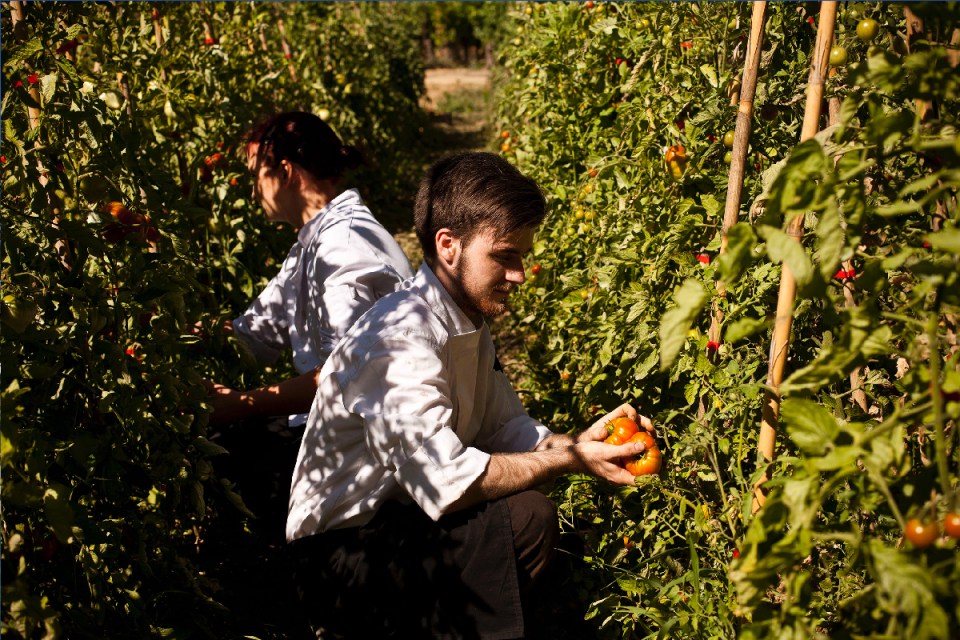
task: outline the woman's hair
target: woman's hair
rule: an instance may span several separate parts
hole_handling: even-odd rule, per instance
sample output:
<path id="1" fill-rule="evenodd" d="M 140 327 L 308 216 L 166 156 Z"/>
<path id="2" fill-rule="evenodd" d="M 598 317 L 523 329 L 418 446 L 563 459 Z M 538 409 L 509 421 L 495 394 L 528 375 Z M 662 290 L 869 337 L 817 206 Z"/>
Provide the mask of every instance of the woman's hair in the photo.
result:
<path id="1" fill-rule="evenodd" d="M 492 231 L 498 234 L 508 234 L 522 228 L 539 226 L 545 217 L 546 209 L 545 199 L 536 182 L 497 155 L 483 152 L 471 152 L 450 156 L 439 161 L 430 168 L 420 184 L 416 198 L 414 215 L 416 232 L 429 265 L 436 256 L 435 234 L 439 229 L 448 228 L 466 244 L 480 231 Z"/>
<path id="2" fill-rule="evenodd" d="M 306 112 L 287 112 L 274 115 L 259 123 L 249 131 L 246 137 L 246 145 L 258 144 L 258 164 L 264 163 L 273 168 L 277 168 L 284 159 L 301 167 L 316 179 L 339 178 L 348 170 L 359 166 L 363 161 L 362 154 L 355 147 L 344 145 L 334 131 L 316 115 Z"/>

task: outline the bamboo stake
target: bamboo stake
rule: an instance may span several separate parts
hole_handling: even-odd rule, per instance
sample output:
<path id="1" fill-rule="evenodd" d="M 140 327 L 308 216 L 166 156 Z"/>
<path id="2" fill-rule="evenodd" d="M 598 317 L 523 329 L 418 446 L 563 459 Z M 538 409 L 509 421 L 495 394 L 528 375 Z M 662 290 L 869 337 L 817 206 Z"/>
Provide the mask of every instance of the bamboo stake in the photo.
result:
<path id="1" fill-rule="evenodd" d="M 24 21 L 23 2 L 19 0 L 15 0 L 10 3 L 13 33 L 16 40 L 21 42 L 27 39 L 27 26 Z M 63 203 L 53 191 L 47 190 L 47 201 L 51 216 L 53 228 L 59 230 L 59 222 L 63 207 Z M 58 257 L 62 266 L 68 270 L 72 269 L 72 259 L 69 245 L 66 240 L 60 238 L 55 241 L 54 246 L 55 253 Z M 41 113 L 39 108 L 27 105 L 28 126 L 33 130 L 40 126 Z M 32 100 L 39 106 L 41 99 L 39 90 L 36 84 L 28 83 L 27 90 Z M 47 173 L 42 161 L 38 159 L 37 163 L 40 174 L 39 180 L 41 187 L 46 187 L 49 181 Z M 24 63 L 24 67 L 28 74 L 34 74 L 35 70 L 28 63 Z M 35 142 L 35 148 L 39 148 L 41 143 L 38 138 Z"/>
<path id="2" fill-rule="evenodd" d="M 904 14 L 906 25 L 906 45 L 908 53 L 913 53 L 915 42 L 923 37 L 924 24 L 922 19 L 915 14 L 908 6 L 904 6 Z M 932 115 L 933 107 L 933 102 L 921 99 L 917 99 L 916 104 L 918 114 L 921 122 L 925 121 Z"/>
<path id="3" fill-rule="evenodd" d="M 286 38 L 284 23 L 283 18 L 278 18 L 277 23 L 278 28 L 281 38 L 281 43 L 284 57 L 287 61 L 288 66 L 288 70 L 293 81 L 298 83 L 298 75 L 292 61 L 292 52 L 290 47 Z"/>
<path id="4" fill-rule="evenodd" d="M 269 48 L 266 36 L 266 24 L 261 24 L 258 29 L 259 34 L 259 38 L 261 45 L 263 51 L 269 54 Z M 268 55 L 265 59 L 266 64 L 269 71 L 272 71 L 272 63 Z"/>
<path id="5" fill-rule="evenodd" d="M 759 439 L 759 451 L 765 463 L 774 460 L 775 446 L 780 404 L 779 387 L 782 382 L 789 345 L 789 338 L 792 326 L 793 307 L 796 295 L 796 281 L 788 266 L 783 264 L 777 308 L 769 358 L 769 366 Z M 817 35 L 807 89 L 807 98 L 800 139 L 802 143 L 814 137 L 820 128 L 821 105 L 837 11 L 837 1 L 828 1 L 821 4 Z M 753 513 L 762 508 L 766 495 L 761 487 L 770 476 L 765 470 L 754 486 Z M 788 225 L 786 233 L 800 243 L 805 215 L 799 214 Z"/>
<path id="6" fill-rule="evenodd" d="M 751 29 L 740 91 L 734 141 L 722 227 L 720 254 L 725 254 L 727 246 L 727 235 L 731 227 L 738 223 L 741 203 L 747 153 L 753 118 L 754 102 L 761 57 L 766 16 L 767 2 L 754 2 L 751 20 Z M 713 316 L 708 335 L 709 342 L 719 346 L 720 338 L 720 325 L 724 316 L 716 299 L 713 306 Z M 717 280 L 716 285 L 718 296 L 724 299 L 726 292 L 725 285 L 722 280 Z M 718 353 L 713 349 L 712 354 Z"/>

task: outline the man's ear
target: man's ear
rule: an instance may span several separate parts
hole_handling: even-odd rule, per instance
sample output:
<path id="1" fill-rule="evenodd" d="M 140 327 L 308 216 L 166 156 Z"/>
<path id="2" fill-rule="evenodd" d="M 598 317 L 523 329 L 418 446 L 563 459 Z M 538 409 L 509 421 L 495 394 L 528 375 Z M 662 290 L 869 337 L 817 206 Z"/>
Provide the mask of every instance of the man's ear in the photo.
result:
<path id="1" fill-rule="evenodd" d="M 461 241 L 449 228 L 441 228 L 436 232 L 435 237 L 436 251 L 438 260 L 451 267 L 457 263 L 462 247 Z"/>

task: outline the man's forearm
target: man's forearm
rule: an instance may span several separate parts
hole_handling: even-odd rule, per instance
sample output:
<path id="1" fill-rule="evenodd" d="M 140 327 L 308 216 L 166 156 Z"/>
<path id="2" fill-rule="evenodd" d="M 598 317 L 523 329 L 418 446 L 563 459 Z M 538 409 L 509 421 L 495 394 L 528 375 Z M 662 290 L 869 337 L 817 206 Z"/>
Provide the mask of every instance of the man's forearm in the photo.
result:
<path id="1" fill-rule="evenodd" d="M 583 470 L 583 463 L 577 455 L 571 439 L 568 446 L 558 446 L 560 442 L 554 442 L 554 446 L 529 452 L 519 453 L 497 453 L 492 455 L 486 470 L 450 510 L 456 510 L 483 501 L 496 499 L 535 487 L 548 482 L 563 474 Z"/>

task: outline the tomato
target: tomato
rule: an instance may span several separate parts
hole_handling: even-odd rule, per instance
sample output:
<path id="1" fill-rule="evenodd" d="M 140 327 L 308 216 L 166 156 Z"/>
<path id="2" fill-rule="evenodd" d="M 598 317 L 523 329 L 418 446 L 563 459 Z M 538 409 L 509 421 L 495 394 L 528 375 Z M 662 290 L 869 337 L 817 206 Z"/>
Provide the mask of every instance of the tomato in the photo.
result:
<path id="1" fill-rule="evenodd" d="M 81 193 L 89 202 L 97 202 L 103 199 L 110 193 L 112 186 L 104 176 L 96 174 L 90 174 L 81 178 L 78 186 Z"/>
<path id="2" fill-rule="evenodd" d="M 728 165 L 732 163 L 732 153 L 731 151 L 727 151 L 724 156 L 724 162 Z"/>
<path id="3" fill-rule="evenodd" d="M 945 533 L 950 537 L 956 539 L 960 539 L 960 513 L 954 512 L 948 512 L 944 519 L 943 528 Z"/>
<path id="4" fill-rule="evenodd" d="M 509 131 L 503 130 L 500 135 L 502 139 L 506 139 L 510 137 L 510 135 Z"/>
<path id="5" fill-rule="evenodd" d="M 626 470 L 635 476 L 642 476 L 657 473 L 661 467 L 661 453 L 655 441 L 651 435 L 645 431 L 638 431 L 627 442 L 642 442 L 646 448 L 643 452 L 626 461 L 624 466 Z"/>
<path id="6" fill-rule="evenodd" d="M 732 148 L 735 140 L 735 131 L 731 130 L 724 133 L 723 139 L 723 143 L 725 147 Z"/>
<path id="7" fill-rule="evenodd" d="M 607 424 L 607 432 L 612 437 L 616 437 L 622 442 L 626 442 L 639 431 L 638 425 L 631 419 L 624 417 L 618 417 Z"/>
<path id="8" fill-rule="evenodd" d="M 589 170 L 588 174 L 591 178 L 595 177 L 599 174 L 598 173 L 597 169 L 593 168 Z"/>
<path id="9" fill-rule="evenodd" d="M 570 379 L 571 375 L 568 371 L 564 371 L 560 373 L 560 377 L 562 381 L 567 381 Z"/>
<path id="10" fill-rule="evenodd" d="M 541 269 L 542 268 L 540 264 L 536 264 L 531 267 L 531 273 L 535 275 L 540 273 Z"/>
<path id="11" fill-rule="evenodd" d="M 829 56 L 829 65 L 835 67 L 844 65 L 847 61 L 847 53 L 845 48 L 841 46 L 834 46 L 831 50 Z"/>
<path id="12" fill-rule="evenodd" d="M 917 518 L 911 518 L 906 522 L 906 526 L 904 532 L 905 537 L 917 548 L 924 548 L 929 546 L 935 541 L 939 534 L 938 528 L 936 523 L 931 521 L 921 520 Z"/>
<path id="13" fill-rule="evenodd" d="M 645 30 L 650 28 L 651 26 L 651 22 L 648 18 L 644 18 L 640 20 L 639 25 L 641 30 Z"/>
<path id="14" fill-rule="evenodd" d="M 869 42 L 875 38 L 879 31 L 879 24 L 875 19 L 867 18 L 862 20 L 857 24 L 856 31 L 857 37 L 864 42 Z"/>
<path id="15" fill-rule="evenodd" d="M 501 144 L 501 151 L 506 153 L 510 151 L 511 149 L 511 145 L 507 142 L 505 142 Z"/>
<path id="16" fill-rule="evenodd" d="M 688 158 L 686 155 L 685 148 L 681 145 L 672 145 L 665 151 L 664 158 L 668 166 L 670 173 L 674 180 L 679 180 L 684 174 Z"/>
<path id="17" fill-rule="evenodd" d="M 329 110 L 324 108 L 318 109 L 317 116 L 325 122 L 329 120 L 331 114 Z"/>

